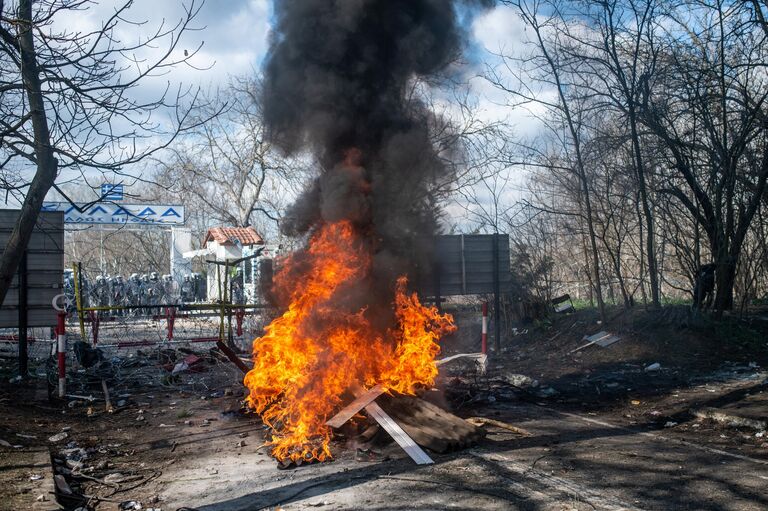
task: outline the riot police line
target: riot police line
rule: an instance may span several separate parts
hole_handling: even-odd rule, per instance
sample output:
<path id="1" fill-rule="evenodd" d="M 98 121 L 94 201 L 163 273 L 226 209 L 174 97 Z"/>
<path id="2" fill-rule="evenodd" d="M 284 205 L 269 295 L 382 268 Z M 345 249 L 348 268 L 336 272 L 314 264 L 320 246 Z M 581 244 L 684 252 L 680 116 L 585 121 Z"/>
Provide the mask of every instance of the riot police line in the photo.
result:
<path id="1" fill-rule="evenodd" d="M 157 271 L 146 274 L 133 273 L 127 278 L 121 275 L 98 275 L 94 278 L 89 278 L 85 275 L 80 275 L 78 283 L 82 308 L 93 307 L 147 307 L 154 313 L 154 307 L 205 302 L 207 298 L 206 282 L 202 275 L 195 273 L 185 275 L 180 283 L 175 281 L 170 274 L 160 276 Z M 65 270 L 64 279 L 64 290 L 70 310 L 76 310 L 76 293 L 75 276 L 73 270 Z M 242 287 L 241 280 L 236 277 L 232 279 L 231 296 L 243 294 L 236 289 Z M 115 315 L 141 315 L 140 309 L 115 310 Z"/>

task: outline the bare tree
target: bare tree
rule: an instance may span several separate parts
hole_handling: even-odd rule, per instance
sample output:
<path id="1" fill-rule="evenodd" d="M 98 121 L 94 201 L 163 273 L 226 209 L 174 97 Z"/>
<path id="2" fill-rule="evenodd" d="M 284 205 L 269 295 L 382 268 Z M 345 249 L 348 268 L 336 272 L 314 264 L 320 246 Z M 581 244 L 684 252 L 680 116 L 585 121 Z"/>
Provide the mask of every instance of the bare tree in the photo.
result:
<path id="1" fill-rule="evenodd" d="M 741 251 L 766 190 L 768 179 L 768 83 L 765 76 L 765 62 L 768 56 L 763 34 L 746 28 L 750 14 L 743 3 L 730 6 L 715 0 L 693 2 L 670 19 L 675 22 L 668 30 L 664 43 L 664 69 L 657 79 L 645 84 L 641 120 L 663 143 L 669 162 L 662 191 L 680 202 L 696 219 L 708 238 L 710 252 L 717 266 L 715 307 L 719 314 L 732 306 L 734 284 Z M 694 33 L 688 28 L 695 25 L 700 28 Z"/>
<path id="2" fill-rule="evenodd" d="M 235 78 L 227 86 L 208 95 L 212 98 L 194 112 L 194 119 L 199 120 L 198 127 L 161 158 L 154 159 L 160 169 L 155 176 L 160 194 L 177 198 L 187 205 L 193 219 L 203 228 L 216 224 L 239 226 L 254 226 L 263 234 L 277 231 L 285 209 L 296 195 L 310 174 L 310 161 L 302 158 L 286 158 L 266 139 L 262 117 L 260 82 L 258 78 Z"/>
<path id="3" fill-rule="evenodd" d="M 137 37 L 136 42 L 127 42 L 116 36 L 119 29 L 144 25 L 129 19 L 132 2 L 128 0 L 118 5 L 111 16 L 96 29 L 86 32 L 75 32 L 63 25 L 62 18 L 90 9 L 94 3 L 88 0 L 0 0 L 0 120 L 0 168 L 4 190 L 22 203 L 20 216 L 0 259 L 0 302 L 4 298 L 35 224 L 45 196 L 68 171 L 87 177 L 93 171 L 125 172 L 126 166 L 136 163 L 169 144 L 180 133 L 190 128 L 187 108 L 196 102 L 196 91 L 181 88 L 171 91 L 170 83 L 154 98 L 145 100 L 137 89 L 143 84 L 181 64 L 188 65 L 200 47 L 182 51 L 179 45 L 181 36 L 190 29 L 200 7 L 194 0 L 182 7 L 182 15 L 176 24 L 161 23 L 151 34 Z M 34 173 L 30 182 L 27 178 L 30 170 Z"/>
<path id="4" fill-rule="evenodd" d="M 569 93 L 569 85 L 564 80 L 566 72 L 559 61 L 562 57 L 560 40 L 556 36 L 556 25 L 561 21 L 558 16 L 559 2 L 532 2 L 504 0 L 502 3 L 513 6 L 524 23 L 533 32 L 532 43 L 535 48 L 534 52 L 522 58 L 518 58 L 501 54 L 507 71 L 516 77 L 516 83 L 511 85 L 493 70 L 489 74 L 489 79 L 494 85 L 513 96 L 518 104 L 535 102 L 545 106 L 552 113 L 556 113 L 567 135 L 562 139 L 568 152 L 572 152 L 572 171 L 578 180 L 584 212 L 583 216 L 587 229 L 594 291 L 601 317 L 605 320 L 605 307 L 602 292 L 600 263 L 589 179 L 582 152 L 583 131 L 577 115 L 572 106 L 574 99 Z M 554 89 L 557 99 L 550 102 L 526 85 L 529 77 Z M 516 66 L 527 68 L 528 76 L 522 77 Z M 559 137 L 560 125 L 555 129 Z M 553 13 L 548 16 L 545 11 Z"/>

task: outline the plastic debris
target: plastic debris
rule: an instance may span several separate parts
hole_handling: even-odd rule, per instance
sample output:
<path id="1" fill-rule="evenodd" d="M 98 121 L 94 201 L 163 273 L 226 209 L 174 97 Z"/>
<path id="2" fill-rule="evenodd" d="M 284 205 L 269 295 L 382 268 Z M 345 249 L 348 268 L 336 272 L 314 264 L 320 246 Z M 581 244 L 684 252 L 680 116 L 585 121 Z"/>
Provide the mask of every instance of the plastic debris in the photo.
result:
<path id="1" fill-rule="evenodd" d="M 57 434 L 50 437 L 48 438 L 49 442 L 54 443 L 59 442 L 67 438 L 68 437 L 68 433 L 66 432 L 62 432 Z"/>

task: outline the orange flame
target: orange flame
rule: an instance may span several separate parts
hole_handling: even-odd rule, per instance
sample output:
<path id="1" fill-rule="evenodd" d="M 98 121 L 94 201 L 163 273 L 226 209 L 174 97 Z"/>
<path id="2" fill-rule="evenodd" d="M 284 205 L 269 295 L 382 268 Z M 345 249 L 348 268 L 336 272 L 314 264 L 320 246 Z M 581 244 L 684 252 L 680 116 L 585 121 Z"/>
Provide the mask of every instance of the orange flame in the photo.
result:
<path id="1" fill-rule="evenodd" d="M 440 349 L 437 342 L 441 336 L 455 330 L 452 316 L 439 314 L 435 308 L 422 306 L 416 294 L 406 292 L 407 278 L 401 276 L 395 284 L 393 303 L 396 323 L 385 332 L 377 332 L 367 316 L 368 308 L 346 304 L 356 284 L 369 275 L 371 264 L 370 247 L 351 223 L 346 221 L 323 225 L 311 238 L 306 251 L 289 257 L 275 277 L 275 289 L 290 301 L 287 310 L 267 327 L 265 335 L 253 342 L 254 367 L 245 377 L 244 383 L 250 391 L 247 402 L 272 430 L 272 454 L 279 460 L 323 461 L 330 458 L 331 431 L 324 423 L 341 407 L 343 394 L 350 388 L 362 384 L 368 387 L 381 384 L 391 391 L 412 394 L 421 386 L 433 385 L 437 372 L 434 360 Z"/>

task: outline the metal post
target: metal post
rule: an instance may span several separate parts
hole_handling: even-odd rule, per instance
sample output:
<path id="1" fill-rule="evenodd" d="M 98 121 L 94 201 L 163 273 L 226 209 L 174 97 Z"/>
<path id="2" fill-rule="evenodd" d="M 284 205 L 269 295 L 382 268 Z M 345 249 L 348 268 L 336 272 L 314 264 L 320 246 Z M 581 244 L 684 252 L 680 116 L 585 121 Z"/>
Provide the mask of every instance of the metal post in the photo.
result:
<path id="1" fill-rule="evenodd" d="M 433 267 L 433 275 L 434 293 L 435 305 L 439 312 L 442 313 L 441 281 L 441 267 L 438 262 L 434 262 Z"/>
<path id="2" fill-rule="evenodd" d="M 174 330 L 176 311 L 176 307 L 166 307 L 165 310 L 166 314 L 167 328 L 167 341 L 173 341 L 174 335 Z"/>
<path id="3" fill-rule="evenodd" d="M 82 264 L 79 262 L 73 266 L 75 287 L 75 295 L 81 338 L 84 342 L 86 339 L 84 322 L 84 304 L 82 294 L 83 285 L 82 284 Z"/>
<path id="4" fill-rule="evenodd" d="M 93 344 L 95 347 L 98 343 L 98 341 L 100 322 L 100 317 L 99 312 L 95 311 L 89 311 L 89 317 L 91 324 L 92 333 L 93 339 Z"/>
<path id="5" fill-rule="evenodd" d="M 487 340 L 488 318 L 488 303 L 483 301 L 482 306 L 482 320 L 481 343 L 481 353 L 486 354 L 487 352 Z"/>
<path id="6" fill-rule="evenodd" d="M 18 351 L 19 374 L 22 378 L 26 378 L 28 374 L 28 349 L 27 336 L 28 314 L 27 252 L 23 251 L 18 271 Z"/>
<path id="7" fill-rule="evenodd" d="M 496 231 L 493 235 L 493 274 L 494 296 L 494 346 L 497 355 L 501 353 L 500 340 L 500 331 L 501 327 L 500 316 L 500 283 L 499 266 L 500 262 L 499 251 L 499 241 L 498 234 Z"/>
<path id="8" fill-rule="evenodd" d="M 59 398 L 65 398 L 66 366 L 66 333 L 65 329 L 66 317 L 66 312 L 60 311 L 58 315 L 57 336 L 58 377 L 58 392 Z"/>
<path id="9" fill-rule="evenodd" d="M 224 292 L 222 288 L 221 275 L 221 266 L 217 265 L 216 267 L 217 277 L 217 282 L 219 294 L 218 298 L 219 298 L 220 309 L 219 313 L 220 313 L 219 335 L 219 339 L 222 343 L 224 340 L 224 319 L 225 309 L 224 296 Z"/>

